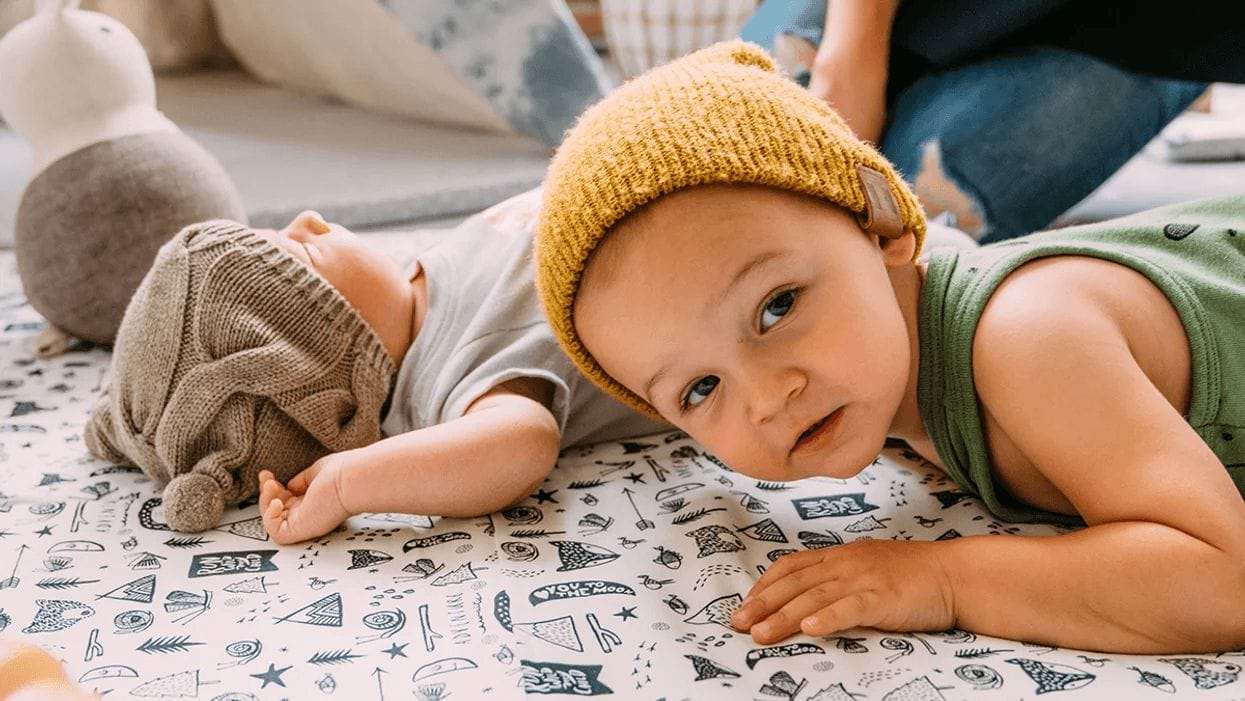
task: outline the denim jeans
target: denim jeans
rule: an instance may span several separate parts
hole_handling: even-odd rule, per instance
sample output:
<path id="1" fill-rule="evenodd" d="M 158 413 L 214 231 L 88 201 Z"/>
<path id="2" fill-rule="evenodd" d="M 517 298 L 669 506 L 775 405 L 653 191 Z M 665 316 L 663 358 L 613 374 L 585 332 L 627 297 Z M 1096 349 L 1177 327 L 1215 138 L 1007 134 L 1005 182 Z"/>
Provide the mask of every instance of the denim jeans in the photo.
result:
<path id="1" fill-rule="evenodd" d="M 1037 44 L 1010 46 L 946 66 L 924 64 L 915 72 L 908 68 L 897 86 L 893 65 L 881 150 L 913 185 L 930 215 L 950 211 L 958 226 L 983 242 L 1007 239 L 1044 228 L 1103 183 L 1205 90 L 1207 83 L 1165 79 L 1129 71 L 1093 57 L 1066 49 Z M 826 0 L 767 0 L 741 35 L 770 48 L 778 32 L 800 36 L 817 45 L 824 27 Z M 795 76 L 806 83 L 807 74 Z"/>

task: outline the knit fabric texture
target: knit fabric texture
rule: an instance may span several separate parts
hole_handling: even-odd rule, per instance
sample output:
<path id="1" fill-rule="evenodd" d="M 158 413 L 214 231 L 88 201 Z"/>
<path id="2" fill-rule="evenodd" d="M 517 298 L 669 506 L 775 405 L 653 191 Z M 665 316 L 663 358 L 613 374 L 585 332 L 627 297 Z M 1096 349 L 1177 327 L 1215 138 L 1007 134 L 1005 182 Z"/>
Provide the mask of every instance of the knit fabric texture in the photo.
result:
<path id="1" fill-rule="evenodd" d="M 364 446 L 379 439 L 381 415 L 396 369 L 378 337 L 345 297 L 309 267 L 261 235 L 235 222 L 216 220 L 186 227 L 162 247 L 127 307 L 118 332 L 110 374 L 86 426 L 85 441 L 92 454 L 115 463 L 135 464 L 163 488 L 164 519 L 175 531 L 196 532 L 217 526 L 223 509 L 258 494 L 257 473 L 266 468 L 284 482 L 326 454 Z"/>
<path id="2" fill-rule="evenodd" d="M 645 401 L 609 376 L 582 344 L 573 322 L 573 306 L 586 263 L 605 235 L 626 215 L 662 196 L 682 188 L 711 183 L 743 183 L 765 185 L 818 197 L 862 216 L 873 211 L 857 167 L 873 169 L 888 184 L 902 227 L 915 233 L 919 255 L 926 222 L 918 201 L 890 163 L 872 147 L 856 138 L 836 111 L 781 74 L 773 61 L 758 45 L 728 40 L 651 70 L 616 89 L 582 115 L 556 152 L 546 177 L 535 245 L 538 289 L 547 315 L 560 344 L 584 374 L 609 393 L 638 410 L 654 416 L 658 413 Z"/>

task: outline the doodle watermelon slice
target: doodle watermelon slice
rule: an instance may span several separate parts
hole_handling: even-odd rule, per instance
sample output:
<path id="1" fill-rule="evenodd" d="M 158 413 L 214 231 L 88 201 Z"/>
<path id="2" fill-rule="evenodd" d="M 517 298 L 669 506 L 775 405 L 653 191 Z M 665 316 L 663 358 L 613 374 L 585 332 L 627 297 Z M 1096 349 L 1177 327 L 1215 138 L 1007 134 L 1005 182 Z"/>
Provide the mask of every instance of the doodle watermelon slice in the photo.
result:
<path id="1" fill-rule="evenodd" d="M 350 570 L 368 567 L 375 564 L 387 562 L 394 558 L 390 555 L 379 550 L 362 549 L 358 550 L 350 550 L 351 560 Z"/>
<path id="2" fill-rule="evenodd" d="M 529 623 L 514 623 L 514 630 L 523 632 L 555 645 L 578 652 L 584 651 L 572 617 L 568 615 L 553 619 Z"/>
<path id="3" fill-rule="evenodd" d="M 214 530 L 230 533 L 238 536 L 260 541 L 265 541 L 269 540 L 268 534 L 262 523 L 262 517 L 255 517 L 217 526 Z"/>
<path id="4" fill-rule="evenodd" d="M 551 541 L 552 544 L 558 548 L 558 554 L 562 563 L 555 571 L 566 571 L 580 569 L 600 565 L 618 558 L 619 554 L 603 547 L 590 543 L 571 541 Z"/>

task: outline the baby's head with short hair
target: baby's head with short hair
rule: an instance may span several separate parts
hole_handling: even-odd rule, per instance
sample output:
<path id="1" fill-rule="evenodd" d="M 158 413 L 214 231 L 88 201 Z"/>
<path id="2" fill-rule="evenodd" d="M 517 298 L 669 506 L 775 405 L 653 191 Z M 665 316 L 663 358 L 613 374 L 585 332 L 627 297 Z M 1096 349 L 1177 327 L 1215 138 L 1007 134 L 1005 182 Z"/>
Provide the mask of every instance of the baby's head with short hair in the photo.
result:
<path id="1" fill-rule="evenodd" d="M 908 376 L 908 337 L 887 271 L 914 265 L 926 227 L 919 204 L 890 164 L 872 148 L 857 140 L 834 110 L 783 76 L 759 46 L 727 41 L 661 67 L 622 86 L 584 113 L 560 147 L 547 175 L 536 241 L 537 279 L 546 313 L 563 348 L 585 374 L 606 391 L 639 410 L 660 415 L 691 434 L 737 470 L 762 479 L 782 480 L 818 474 L 852 474 L 877 454 Z"/>
<path id="2" fill-rule="evenodd" d="M 114 462 L 135 464 L 163 487 L 164 515 L 172 529 L 193 533 L 217 526 L 223 509 L 258 493 L 257 472 L 266 468 L 284 482 L 327 453 L 360 447 L 379 439 L 381 413 L 395 374 L 395 363 L 380 338 L 353 303 L 308 264 L 267 234 L 221 219 L 189 226 L 165 244 L 127 307 L 115 344 L 112 368 L 85 430 L 86 445 L 94 455 Z"/>

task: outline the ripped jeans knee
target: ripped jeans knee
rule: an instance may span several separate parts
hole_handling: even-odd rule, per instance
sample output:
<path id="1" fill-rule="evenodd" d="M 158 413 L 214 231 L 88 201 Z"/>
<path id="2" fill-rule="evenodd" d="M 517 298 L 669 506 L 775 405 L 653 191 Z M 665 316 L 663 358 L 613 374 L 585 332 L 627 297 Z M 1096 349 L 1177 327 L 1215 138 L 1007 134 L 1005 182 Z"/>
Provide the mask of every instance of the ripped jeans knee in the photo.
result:
<path id="1" fill-rule="evenodd" d="M 950 224 L 968 234 L 975 240 L 980 240 L 989 228 L 984 210 L 977 198 L 969 192 L 967 188 L 957 182 L 944 166 L 940 144 L 936 139 L 926 142 L 922 148 L 919 169 L 911 175 L 914 189 L 928 217 L 933 218 L 949 215 Z"/>

